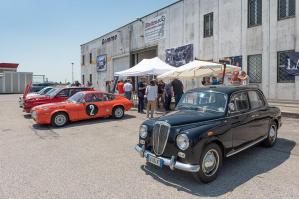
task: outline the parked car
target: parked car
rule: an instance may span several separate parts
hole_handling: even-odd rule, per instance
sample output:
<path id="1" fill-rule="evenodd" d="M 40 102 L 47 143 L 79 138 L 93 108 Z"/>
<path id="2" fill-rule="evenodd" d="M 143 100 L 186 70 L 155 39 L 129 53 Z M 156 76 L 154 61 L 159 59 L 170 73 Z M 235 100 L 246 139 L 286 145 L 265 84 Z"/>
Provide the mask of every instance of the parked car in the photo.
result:
<path id="1" fill-rule="evenodd" d="M 54 86 L 55 84 L 50 82 L 47 82 L 43 83 L 32 83 L 34 84 L 30 85 L 30 89 L 29 91 L 30 93 L 34 92 L 38 92 L 44 88 L 50 86 Z"/>
<path id="2" fill-rule="evenodd" d="M 48 93 L 48 92 L 54 88 L 55 87 L 49 86 L 47 87 L 46 87 L 37 92 L 28 93 L 25 97 L 24 94 L 20 96 L 19 97 L 19 105 L 22 109 L 24 105 L 24 102 L 25 98 L 29 98 L 35 96 L 44 95 Z"/>
<path id="3" fill-rule="evenodd" d="M 130 100 L 122 96 L 96 91 L 84 91 L 77 93 L 64 102 L 47 104 L 34 107 L 31 113 L 32 118 L 39 124 L 51 124 L 54 126 L 59 127 L 64 126 L 67 122 L 72 121 L 84 120 L 94 118 L 112 116 L 117 119 L 120 119 L 124 116 L 125 112 L 132 108 L 133 104 Z"/>
<path id="4" fill-rule="evenodd" d="M 44 104 L 60 102 L 67 100 L 68 98 L 78 92 L 83 91 L 90 90 L 94 90 L 93 88 L 85 87 L 66 87 L 62 88 L 54 88 L 56 89 L 47 94 L 42 96 L 37 96 L 29 97 L 24 100 L 24 104 L 23 111 L 29 113 L 33 107 Z"/>
<path id="5" fill-rule="evenodd" d="M 185 93 L 182 97 L 175 111 L 165 115 L 157 119 L 145 121 L 140 127 L 139 134 L 139 142 L 135 148 L 149 163 L 156 165 L 160 167 L 169 166 L 172 170 L 177 169 L 193 173 L 195 178 L 205 183 L 213 181 L 217 176 L 222 166 L 223 158 L 234 155 L 242 151 L 259 143 L 269 147 L 273 146 L 276 141 L 278 128 L 281 126 L 281 113 L 279 109 L 268 104 L 261 90 L 257 88 L 241 87 L 212 86 L 210 87 L 193 89 Z"/>

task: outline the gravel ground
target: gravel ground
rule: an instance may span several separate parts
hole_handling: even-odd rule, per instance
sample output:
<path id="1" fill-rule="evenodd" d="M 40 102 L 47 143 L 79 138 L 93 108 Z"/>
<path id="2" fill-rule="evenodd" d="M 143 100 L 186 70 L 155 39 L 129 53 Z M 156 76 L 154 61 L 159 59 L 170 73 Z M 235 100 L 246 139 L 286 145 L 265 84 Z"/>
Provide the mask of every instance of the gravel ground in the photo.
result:
<path id="1" fill-rule="evenodd" d="M 0 199 L 13 198 L 105 198 L 196 198 L 202 197 L 235 198 L 299 198 L 299 146 L 295 143 L 299 142 L 299 120 L 283 118 L 283 126 L 279 131 L 279 138 L 277 144 L 272 148 L 254 147 L 224 161 L 224 167 L 217 180 L 209 184 L 196 183 L 190 174 L 178 171 L 173 172 L 166 168 L 160 170 L 153 166 L 147 166 L 144 160 L 134 151 L 134 147 L 137 142 L 138 126 L 145 119 L 145 115 L 139 115 L 134 111 L 130 111 L 123 120 L 101 119 L 78 122 L 59 129 L 46 126 L 35 125 L 33 121 L 18 108 L 17 99 L 18 95 L 0 95 Z"/>

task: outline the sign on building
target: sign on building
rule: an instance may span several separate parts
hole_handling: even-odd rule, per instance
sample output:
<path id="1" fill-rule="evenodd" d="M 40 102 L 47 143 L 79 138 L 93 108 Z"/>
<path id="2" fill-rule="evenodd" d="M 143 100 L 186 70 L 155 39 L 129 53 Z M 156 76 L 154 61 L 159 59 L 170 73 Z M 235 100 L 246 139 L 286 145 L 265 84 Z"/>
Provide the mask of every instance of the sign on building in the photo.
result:
<path id="1" fill-rule="evenodd" d="M 226 64 L 231 64 L 229 65 L 237 66 L 242 68 L 242 56 L 236 56 L 232 57 L 226 57 L 222 59 L 224 60 Z"/>
<path id="2" fill-rule="evenodd" d="M 166 15 L 161 15 L 156 17 L 155 17 L 146 22 L 145 21 L 144 30 L 144 37 L 145 43 L 149 43 L 157 41 L 163 38 L 165 38 L 166 32 L 165 28 L 166 24 Z"/>
<path id="3" fill-rule="evenodd" d="M 97 72 L 106 71 L 107 69 L 107 56 L 105 55 L 99 55 L 98 57 L 97 55 L 96 62 L 96 66 Z"/>
<path id="4" fill-rule="evenodd" d="M 286 59 L 285 59 L 286 61 L 284 67 L 287 73 L 294 76 L 299 76 L 299 52 L 289 52 L 291 53 L 286 53 Z"/>
<path id="5" fill-rule="evenodd" d="M 193 44 L 187 44 L 189 45 L 181 46 L 176 48 L 166 49 L 166 58 L 165 62 L 172 66 L 178 67 L 182 65 L 186 64 L 193 60 Z"/>

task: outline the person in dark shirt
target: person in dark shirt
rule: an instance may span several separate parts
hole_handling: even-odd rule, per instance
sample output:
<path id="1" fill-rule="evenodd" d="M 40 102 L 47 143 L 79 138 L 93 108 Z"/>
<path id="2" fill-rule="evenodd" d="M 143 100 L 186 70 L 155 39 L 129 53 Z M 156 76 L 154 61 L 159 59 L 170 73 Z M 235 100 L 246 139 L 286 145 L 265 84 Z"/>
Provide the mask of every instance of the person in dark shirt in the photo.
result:
<path id="1" fill-rule="evenodd" d="M 171 102 L 172 96 L 173 96 L 171 83 L 167 83 L 165 86 L 164 91 L 164 107 L 166 111 L 170 111 L 172 109 L 170 108 Z"/>
<path id="2" fill-rule="evenodd" d="M 144 110 L 144 97 L 146 89 L 145 78 L 143 77 L 141 77 L 141 81 L 138 84 L 138 113 L 145 113 Z"/>
<path id="3" fill-rule="evenodd" d="M 164 80 L 160 80 L 158 83 L 158 92 L 157 105 L 159 109 L 160 107 L 160 103 L 161 101 L 162 105 L 164 104 L 163 93 L 164 93 L 165 83 L 162 81 Z"/>
<path id="4" fill-rule="evenodd" d="M 175 78 L 171 83 L 172 87 L 173 87 L 173 91 L 175 99 L 175 105 L 176 107 L 181 98 L 183 94 L 183 84 L 179 79 Z"/>

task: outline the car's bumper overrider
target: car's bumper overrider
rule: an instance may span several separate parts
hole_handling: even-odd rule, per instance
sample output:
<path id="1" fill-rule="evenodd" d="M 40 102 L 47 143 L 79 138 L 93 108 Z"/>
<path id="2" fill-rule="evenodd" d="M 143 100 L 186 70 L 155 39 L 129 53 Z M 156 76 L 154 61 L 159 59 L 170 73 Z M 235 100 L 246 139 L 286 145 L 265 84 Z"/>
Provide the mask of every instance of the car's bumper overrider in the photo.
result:
<path id="1" fill-rule="evenodd" d="M 180 162 L 175 160 L 175 156 L 172 156 L 172 158 L 168 158 L 162 157 L 159 156 L 158 158 L 162 159 L 164 163 L 163 164 L 163 165 L 169 166 L 171 170 L 172 170 L 176 169 L 185 171 L 190 172 L 197 172 L 200 170 L 200 166 L 198 165 L 193 165 Z M 148 155 L 155 156 L 155 157 L 157 156 L 149 151 L 145 150 L 144 146 L 140 147 L 139 145 L 136 145 L 135 150 L 139 153 L 141 157 L 147 157 Z"/>

